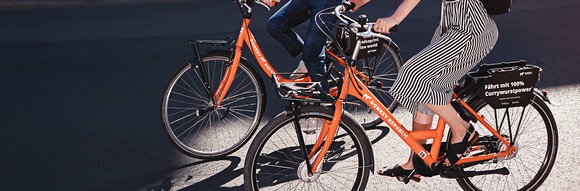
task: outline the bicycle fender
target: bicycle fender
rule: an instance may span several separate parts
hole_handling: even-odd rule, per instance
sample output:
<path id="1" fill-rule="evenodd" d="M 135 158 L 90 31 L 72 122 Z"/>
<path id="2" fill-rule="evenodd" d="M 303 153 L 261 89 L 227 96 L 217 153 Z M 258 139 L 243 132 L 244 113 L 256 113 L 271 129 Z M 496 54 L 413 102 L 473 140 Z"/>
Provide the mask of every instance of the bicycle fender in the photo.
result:
<path id="1" fill-rule="evenodd" d="M 549 104 L 557 106 L 559 104 L 552 103 L 547 96 L 547 92 L 543 90 L 540 90 L 536 88 L 535 87 L 533 92 L 534 94 L 535 95 L 540 98 L 545 102 L 549 103 Z"/>
<path id="2" fill-rule="evenodd" d="M 398 45 L 393 41 L 390 39 L 383 39 L 385 40 L 385 44 L 386 43 L 392 48 L 398 52 L 399 50 L 400 52 L 400 49 Z"/>

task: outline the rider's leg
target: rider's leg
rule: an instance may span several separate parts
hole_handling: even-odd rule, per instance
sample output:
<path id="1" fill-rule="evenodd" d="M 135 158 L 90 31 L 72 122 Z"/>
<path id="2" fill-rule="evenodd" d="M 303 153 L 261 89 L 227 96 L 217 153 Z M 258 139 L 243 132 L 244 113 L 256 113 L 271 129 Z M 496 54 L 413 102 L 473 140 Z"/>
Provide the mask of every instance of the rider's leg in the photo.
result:
<path id="1" fill-rule="evenodd" d="M 324 50 L 324 46 L 328 39 L 322 30 L 326 30 L 325 26 L 322 22 L 328 23 L 332 23 L 336 22 L 337 18 L 333 15 L 327 15 L 316 18 L 316 13 L 325 9 L 333 6 L 338 5 L 343 1 L 339 0 L 334 0 L 330 1 L 326 0 L 310 0 L 312 7 L 312 13 L 310 18 L 310 22 L 306 37 L 305 37 L 303 50 L 302 57 L 312 81 L 322 81 L 326 73 L 326 67 L 324 63 L 325 54 Z M 324 88 L 328 90 L 328 83 L 323 83 Z"/>
<path id="2" fill-rule="evenodd" d="M 418 130 L 426 130 L 431 129 L 432 125 L 433 117 L 433 115 L 424 114 L 419 112 L 417 112 L 417 114 L 415 118 L 413 118 L 412 129 L 413 131 Z M 402 168 L 407 170 L 414 169 L 413 165 L 412 160 L 414 153 L 412 150 L 409 159 L 404 163 L 400 165 Z M 425 144 L 427 140 L 419 140 L 417 141 L 421 144 Z"/>
<path id="3" fill-rule="evenodd" d="M 394 167 L 386 167 L 378 171 L 379 174 L 390 176 L 394 175 L 395 176 L 405 176 L 409 174 L 412 169 L 414 169 L 412 160 L 414 153 L 412 150 L 409 158 L 405 163 L 399 164 Z M 425 114 L 421 112 L 416 112 L 416 116 L 413 119 L 412 130 L 426 130 L 431 129 L 433 119 L 433 115 L 429 114 Z M 414 174 L 414 181 L 418 181 L 416 180 L 422 176 L 418 174 Z M 417 140 L 421 144 L 425 144 L 427 140 Z M 423 109 L 428 110 L 424 106 Z M 426 113 L 431 113 L 430 111 Z M 402 168 L 402 172 L 400 168 Z"/>
<path id="4" fill-rule="evenodd" d="M 280 43 L 289 53 L 293 57 L 298 56 L 302 51 L 304 42 L 297 33 L 292 30 L 295 27 L 301 24 L 310 19 L 310 15 L 312 11 L 312 8 L 310 4 L 307 0 L 292 0 L 287 3 L 270 18 L 267 23 L 266 28 L 270 35 Z"/>
<path id="5" fill-rule="evenodd" d="M 451 141 L 450 143 L 452 144 L 461 142 L 466 134 L 470 124 L 462 119 L 452 106 L 450 104 L 444 105 L 437 105 L 423 104 L 428 108 L 439 116 L 445 120 L 445 121 L 450 127 L 452 134 Z M 451 165 L 447 159 L 444 164 L 446 167 Z M 472 134 L 469 140 L 476 134 Z M 458 154 L 459 158 L 461 154 Z"/>

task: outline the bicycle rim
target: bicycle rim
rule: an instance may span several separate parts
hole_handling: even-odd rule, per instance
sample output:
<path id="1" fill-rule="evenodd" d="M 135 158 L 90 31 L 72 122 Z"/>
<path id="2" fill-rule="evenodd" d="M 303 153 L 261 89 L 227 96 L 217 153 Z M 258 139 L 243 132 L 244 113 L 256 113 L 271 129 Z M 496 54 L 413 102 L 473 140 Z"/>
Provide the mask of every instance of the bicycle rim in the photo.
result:
<path id="1" fill-rule="evenodd" d="M 552 114 L 546 104 L 537 97 L 535 97 L 530 105 L 523 107 L 517 107 L 505 109 L 499 109 L 495 110 L 485 103 L 481 102 L 473 107 L 480 114 L 486 116 L 486 121 L 509 141 L 516 141 L 511 144 L 516 145 L 517 151 L 516 155 L 508 158 L 502 161 L 496 162 L 489 161 L 486 163 L 464 168 L 467 171 L 477 171 L 497 169 L 507 167 L 511 174 L 507 175 L 497 175 L 497 174 L 458 179 L 457 180 L 463 189 L 468 190 L 534 190 L 538 188 L 547 177 L 550 172 L 555 160 L 557 151 L 558 138 L 556 125 Z M 477 123 L 476 130 L 481 133 L 487 132 L 481 124 Z M 502 144 L 498 142 L 497 147 L 500 151 Z M 509 132 L 509 124 L 511 124 L 512 133 Z"/>
<path id="2" fill-rule="evenodd" d="M 396 50 L 391 47 L 388 43 L 384 43 L 382 52 L 379 56 L 360 59 L 357 60 L 357 69 L 365 75 L 370 77 L 370 83 L 367 87 L 377 98 L 383 104 L 392 112 L 396 109 L 397 103 L 394 99 L 388 92 L 391 88 L 398 74 L 399 70 L 403 63 L 399 54 Z M 348 95 L 346 99 L 345 110 L 352 114 L 357 121 L 365 128 L 373 127 L 381 123 L 383 120 L 362 101 L 353 96 Z M 382 83 L 382 87 L 377 84 Z M 364 83 L 366 81 L 360 80 Z"/>
<path id="3" fill-rule="evenodd" d="M 209 158 L 223 156 L 235 151 L 249 139 L 259 124 L 263 109 L 263 91 L 260 85 L 259 79 L 246 63 L 241 61 L 231 86 L 219 107 L 215 108 L 211 97 L 215 92 L 225 73 L 229 59 L 228 55 L 217 54 L 213 55 L 202 56 L 203 64 L 208 81 L 212 91 L 209 97 L 201 78 L 201 71 L 192 64 L 186 63 L 174 76 L 167 87 L 162 104 L 162 119 L 167 133 L 174 144 L 182 151 L 191 156 L 198 158 Z"/>
<path id="4" fill-rule="evenodd" d="M 361 190 L 365 187 L 372 166 L 369 151 L 369 144 L 360 127 L 350 126 L 355 124 L 350 120 L 350 124 L 341 123 L 331 147 L 326 154 L 320 168 L 311 176 L 307 175 L 306 163 L 301 152 L 292 118 L 280 115 L 269 122 L 257 136 L 251 146 L 246 159 L 245 180 L 246 190 Z M 332 113 L 319 110 L 306 111 L 299 116 L 300 125 L 311 123 L 307 120 L 332 120 Z M 310 129 L 311 133 L 301 132 L 304 138 L 308 154 L 311 150 L 321 130 Z"/>

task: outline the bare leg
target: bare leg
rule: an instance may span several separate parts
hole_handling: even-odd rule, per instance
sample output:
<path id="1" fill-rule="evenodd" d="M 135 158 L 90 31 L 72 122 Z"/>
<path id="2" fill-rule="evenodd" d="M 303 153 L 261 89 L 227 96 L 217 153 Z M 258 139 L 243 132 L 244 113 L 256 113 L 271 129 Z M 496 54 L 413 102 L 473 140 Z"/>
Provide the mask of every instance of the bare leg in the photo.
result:
<path id="1" fill-rule="evenodd" d="M 421 113 L 418 112 L 416 117 L 414 118 L 413 119 L 412 129 L 413 131 L 418 130 L 426 130 L 431 129 L 432 125 L 433 117 L 433 115 L 428 115 Z M 411 151 L 409 159 L 404 163 L 399 165 L 404 169 L 407 170 L 415 169 L 413 165 L 412 160 L 414 153 L 415 152 Z M 419 143 L 422 144 L 426 143 L 426 140 L 418 140 Z M 414 177 L 418 178 L 422 176 L 419 175 L 417 173 Z M 379 173 L 383 173 L 382 172 L 387 169 L 383 169 L 379 170 Z"/>
<path id="2" fill-rule="evenodd" d="M 461 142 L 467 131 L 470 124 L 462 119 L 455 110 L 450 104 L 446 105 L 437 105 L 423 104 L 432 111 L 445 120 L 445 122 L 449 125 L 452 132 L 451 143 L 452 144 Z M 449 166 L 451 165 L 447 159 L 443 165 Z"/>
<path id="3" fill-rule="evenodd" d="M 418 112 L 415 118 L 413 118 L 412 131 L 419 130 L 426 130 L 431 129 L 432 125 L 433 117 L 433 115 L 428 115 Z M 407 170 L 414 169 L 413 165 L 412 160 L 414 153 L 412 150 L 409 158 L 408 161 L 402 164 L 401 165 L 402 168 Z M 419 140 L 417 141 L 421 144 L 425 144 L 427 140 Z"/>

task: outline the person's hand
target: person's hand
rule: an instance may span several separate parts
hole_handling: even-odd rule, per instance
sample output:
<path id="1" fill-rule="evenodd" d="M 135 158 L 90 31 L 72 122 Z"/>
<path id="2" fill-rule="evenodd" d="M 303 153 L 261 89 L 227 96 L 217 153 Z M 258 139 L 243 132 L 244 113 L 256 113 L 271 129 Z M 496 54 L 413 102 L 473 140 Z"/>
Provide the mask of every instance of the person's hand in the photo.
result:
<path id="1" fill-rule="evenodd" d="M 386 17 L 382 18 L 379 18 L 376 22 L 373 27 L 374 30 L 380 33 L 384 33 L 389 34 L 389 29 L 393 27 L 394 26 L 399 24 L 399 21 L 391 17 Z"/>
<path id="2" fill-rule="evenodd" d="M 350 0 L 348 1 L 355 4 L 355 6 L 351 11 L 351 12 L 355 12 L 359 8 L 369 2 L 371 0 Z"/>
<path id="3" fill-rule="evenodd" d="M 278 3 L 280 0 L 260 0 L 261 2 L 271 7 L 275 6 L 274 5 L 274 2 Z"/>

